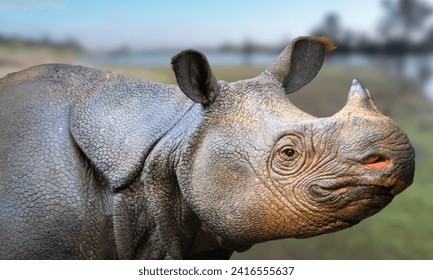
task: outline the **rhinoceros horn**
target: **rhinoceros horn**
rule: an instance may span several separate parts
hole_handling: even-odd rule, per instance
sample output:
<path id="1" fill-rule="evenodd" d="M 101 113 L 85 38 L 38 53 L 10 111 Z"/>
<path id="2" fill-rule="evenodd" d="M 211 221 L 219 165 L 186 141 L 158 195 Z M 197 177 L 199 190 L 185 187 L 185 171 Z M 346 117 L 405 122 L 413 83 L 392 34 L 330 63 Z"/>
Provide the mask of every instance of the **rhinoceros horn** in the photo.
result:
<path id="1" fill-rule="evenodd" d="M 358 113 L 364 115 L 382 115 L 379 110 L 372 96 L 368 90 L 364 88 L 364 87 L 360 81 L 356 79 L 352 80 L 352 85 L 349 91 L 348 98 L 346 104 L 337 114 L 346 114 L 350 112 L 350 114 Z"/>

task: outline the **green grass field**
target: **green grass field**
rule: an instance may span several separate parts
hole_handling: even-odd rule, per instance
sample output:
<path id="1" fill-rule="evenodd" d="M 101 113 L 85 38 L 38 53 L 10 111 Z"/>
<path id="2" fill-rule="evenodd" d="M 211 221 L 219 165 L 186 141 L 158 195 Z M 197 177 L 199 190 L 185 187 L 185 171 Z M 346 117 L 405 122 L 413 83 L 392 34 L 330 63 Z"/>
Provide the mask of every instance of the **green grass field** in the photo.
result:
<path id="1" fill-rule="evenodd" d="M 293 102 L 302 109 L 316 116 L 328 116 L 338 111 L 345 103 L 352 78 L 359 78 L 373 94 L 382 111 L 393 118 L 407 133 L 416 150 L 416 174 L 414 183 L 411 187 L 394 199 L 392 203 L 378 214 L 349 229 L 339 232 L 302 240 L 292 239 L 274 241 L 256 245 L 247 252 L 234 254 L 233 259 L 433 259 L 433 106 L 410 84 L 404 81 L 399 82 L 385 74 L 382 70 L 374 68 L 352 68 L 343 66 L 325 65 L 315 80 L 300 91 L 291 95 Z M 46 57 L 42 60 L 33 58 L 28 60 L 24 57 L 17 59 L 11 59 L 10 53 L 15 51 L 0 47 L 0 77 L 11 71 L 17 71 L 33 64 L 52 62 L 62 62 L 73 63 L 73 54 L 54 54 L 40 50 L 35 52 L 40 56 Z M 169 67 L 153 67 L 147 68 L 135 67 L 101 66 L 95 67 L 115 72 L 133 75 L 144 79 L 174 84 L 175 79 Z M 261 66 L 241 67 L 214 67 L 215 76 L 220 80 L 232 81 L 254 77 L 265 68 Z M 404 94 L 396 94 L 402 86 Z"/>

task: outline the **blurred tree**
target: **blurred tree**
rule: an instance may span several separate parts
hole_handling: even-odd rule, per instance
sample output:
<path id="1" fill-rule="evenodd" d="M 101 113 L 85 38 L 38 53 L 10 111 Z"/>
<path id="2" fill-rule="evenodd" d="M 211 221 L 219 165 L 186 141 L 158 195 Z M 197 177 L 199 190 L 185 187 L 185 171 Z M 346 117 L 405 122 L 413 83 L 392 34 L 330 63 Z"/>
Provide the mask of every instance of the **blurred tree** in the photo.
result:
<path id="1" fill-rule="evenodd" d="M 423 44 L 425 39 L 428 38 L 428 30 L 427 26 L 428 20 L 433 13 L 433 9 L 432 5 L 421 0 L 384 0 L 382 3 L 385 13 L 385 15 L 379 23 L 379 31 L 383 39 L 384 65 L 388 72 L 392 73 L 399 79 L 395 85 L 394 92 L 400 95 L 404 94 L 408 91 L 406 87 L 408 84 L 403 81 L 408 70 L 408 61 L 407 57 L 410 53 L 412 55 L 421 50 L 419 43 Z M 422 73 L 429 76 L 431 69 L 420 69 L 424 66 L 419 62 L 415 65 L 416 69 L 411 71 Z"/>
<path id="2" fill-rule="evenodd" d="M 419 0 L 385 0 L 381 3 L 386 13 L 379 25 L 379 31 L 387 42 L 392 42 L 400 46 L 389 51 L 407 52 L 411 46 L 415 41 L 420 40 L 425 36 L 427 31 L 426 24 L 427 20 L 433 12 L 433 8 L 432 5 Z"/>
<path id="3" fill-rule="evenodd" d="M 241 48 L 241 51 L 244 57 L 244 64 L 247 65 L 251 65 L 252 59 L 252 54 L 254 53 L 255 49 L 254 43 L 253 43 L 251 39 L 247 38 L 246 38 Z"/>
<path id="4" fill-rule="evenodd" d="M 328 13 L 325 17 L 322 23 L 316 28 L 311 32 L 313 36 L 324 36 L 332 38 L 338 47 L 338 52 L 340 55 L 351 51 L 351 42 L 355 40 L 354 34 L 344 30 L 341 26 L 339 15 L 334 13 Z"/>
<path id="5" fill-rule="evenodd" d="M 314 35 L 320 35 L 325 36 L 332 37 L 336 40 L 341 39 L 343 39 L 339 37 L 343 37 L 340 24 L 340 20 L 338 15 L 334 13 L 330 13 L 325 16 L 323 24 L 314 31 Z"/>

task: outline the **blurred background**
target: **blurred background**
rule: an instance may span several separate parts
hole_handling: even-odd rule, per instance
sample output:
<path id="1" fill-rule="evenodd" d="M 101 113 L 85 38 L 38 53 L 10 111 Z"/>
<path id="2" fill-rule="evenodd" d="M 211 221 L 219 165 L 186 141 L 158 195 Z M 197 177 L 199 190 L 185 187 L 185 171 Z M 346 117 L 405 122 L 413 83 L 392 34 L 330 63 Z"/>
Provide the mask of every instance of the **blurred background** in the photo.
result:
<path id="1" fill-rule="evenodd" d="M 260 73 L 294 37 L 304 35 L 319 35 L 333 37 L 338 48 L 325 61 L 325 65 L 315 80 L 298 92 L 291 95 L 291 100 L 302 109 L 316 116 L 330 116 L 344 106 L 352 78 L 359 78 L 373 94 L 382 112 L 390 116 L 407 132 L 416 152 L 416 174 L 414 184 L 378 214 L 347 230 L 303 240 L 289 239 L 258 244 L 247 252 L 234 254 L 234 259 L 433 259 L 433 4 L 433 0 L 372 0 L 354 1 L 332 0 L 327 1 L 317 0 L 294 1 L 276 0 L 201 1 L 197 0 L 169 1 L 132 1 L 0 0 L 0 76 L 41 63 L 65 63 L 85 65 L 155 81 L 176 83 L 170 68 L 170 57 L 185 48 L 194 48 L 206 53 L 218 80 L 232 81 L 253 77 Z"/>

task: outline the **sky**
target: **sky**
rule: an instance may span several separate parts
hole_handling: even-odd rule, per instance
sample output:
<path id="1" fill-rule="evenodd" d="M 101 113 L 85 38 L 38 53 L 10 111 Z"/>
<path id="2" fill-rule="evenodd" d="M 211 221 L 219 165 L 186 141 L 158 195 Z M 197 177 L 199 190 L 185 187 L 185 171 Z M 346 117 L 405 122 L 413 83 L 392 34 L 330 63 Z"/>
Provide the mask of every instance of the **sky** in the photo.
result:
<path id="1" fill-rule="evenodd" d="M 262 1 L 250 0 L 183 0 L 179 1 L 157 0 L 134 1 L 130 0 L 117 1 L 109 0 L 102 1 L 70 0 L 0 0 L 0 35 L 17 36 L 25 38 L 38 38 L 47 37 L 59 41 L 73 38 L 86 48 L 93 50 L 102 49 L 107 50 L 127 46 L 136 49 L 171 48 L 176 47 L 211 47 L 226 43 L 239 44 L 247 40 L 263 44 L 281 44 L 297 36 L 310 34 L 313 29 L 322 23 L 326 14 L 335 13 L 339 15 L 341 24 L 345 29 L 368 33 L 374 32 L 383 13 L 380 0 L 349 1 L 345 0 L 305 0 L 301 1 L 289 0 L 266 0 Z"/>

